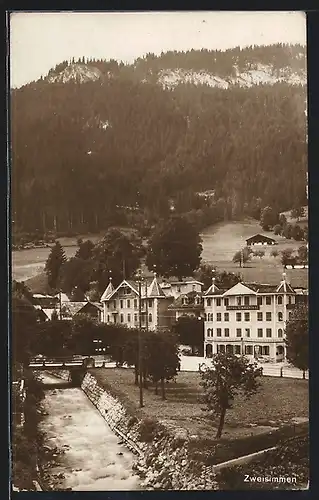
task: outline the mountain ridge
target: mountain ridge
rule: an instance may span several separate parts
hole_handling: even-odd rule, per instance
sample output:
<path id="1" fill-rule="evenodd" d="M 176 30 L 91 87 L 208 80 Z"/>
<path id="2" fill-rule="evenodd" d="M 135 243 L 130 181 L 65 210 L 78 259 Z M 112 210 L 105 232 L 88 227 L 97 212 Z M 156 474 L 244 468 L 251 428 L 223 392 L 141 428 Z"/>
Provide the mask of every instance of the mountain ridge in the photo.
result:
<path id="1" fill-rule="evenodd" d="M 305 51 L 301 58 L 302 46 L 276 46 L 262 48 L 234 49 L 225 52 L 209 51 L 168 52 L 157 56 L 149 54 L 129 65 L 113 61 L 93 60 L 63 61 L 37 81 L 12 91 L 12 114 L 13 214 L 18 226 L 30 230 L 36 228 L 70 230 L 76 227 L 82 231 L 102 229 L 112 222 L 123 224 L 132 219 L 132 214 L 120 213 L 116 207 L 140 207 L 134 217 L 151 223 L 169 214 L 172 201 L 177 213 L 192 213 L 192 217 L 206 210 L 205 223 L 209 224 L 218 219 L 257 213 L 261 206 L 268 204 L 283 212 L 295 203 L 305 204 L 305 175 L 307 167 L 306 120 Z M 226 89 L 223 82 L 249 71 L 263 71 L 270 77 L 259 84 L 231 84 Z M 187 72 L 192 76 L 213 74 L 220 87 L 184 79 Z M 170 76 L 182 73 L 182 78 L 168 87 L 159 78 L 165 72 Z M 215 191 L 215 199 L 207 204 L 195 194 L 210 189 Z M 299 75 L 295 82 L 287 79 L 289 75 Z"/>

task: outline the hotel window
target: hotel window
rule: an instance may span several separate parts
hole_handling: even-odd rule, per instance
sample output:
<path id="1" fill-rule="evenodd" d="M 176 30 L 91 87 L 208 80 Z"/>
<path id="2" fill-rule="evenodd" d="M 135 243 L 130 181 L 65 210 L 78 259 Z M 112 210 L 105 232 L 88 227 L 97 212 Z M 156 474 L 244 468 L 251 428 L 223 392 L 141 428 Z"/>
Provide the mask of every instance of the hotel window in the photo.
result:
<path id="1" fill-rule="evenodd" d="M 290 305 L 292 302 L 292 297 L 290 296 L 288 296 L 288 304 Z"/>
<path id="2" fill-rule="evenodd" d="M 245 321 L 250 321 L 250 313 L 249 312 L 245 312 L 244 315 Z"/>
<path id="3" fill-rule="evenodd" d="M 283 303 L 283 297 L 282 296 L 278 296 L 277 301 L 278 305 L 282 305 Z"/>
<path id="4" fill-rule="evenodd" d="M 251 329 L 247 328 L 246 327 L 245 332 L 246 337 L 250 337 L 250 330 Z"/>
<path id="5" fill-rule="evenodd" d="M 123 300 L 120 300 L 120 307 L 122 310 L 123 306 Z"/>
<path id="6" fill-rule="evenodd" d="M 250 346 L 245 346 L 245 354 L 250 355 L 254 354 L 253 353 L 253 346 L 249 345 Z"/>
<path id="7" fill-rule="evenodd" d="M 137 299 L 134 299 L 134 309 L 137 309 L 138 306 Z"/>
<path id="8" fill-rule="evenodd" d="M 278 338 L 282 338 L 283 336 L 283 330 L 282 329 L 278 329 Z"/>
<path id="9" fill-rule="evenodd" d="M 149 323 L 153 322 L 152 321 L 152 315 L 153 314 L 149 313 L 148 318 Z"/>
<path id="10" fill-rule="evenodd" d="M 108 324 L 110 321 L 110 317 L 111 316 L 107 315 L 107 320 Z"/>
<path id="11" fill-rule="evenodd" d="M 266 321 L 271 321 L 271 312 L 266 312 Z"/>
<path id="12" fill-rule="evenodd" d="M 242 313 L 238 312 L 236 314 L 236 321 L 241 321 L 241 314 Z"/>
<path id="13" fill-rule="evenodd" d="M 259 305 L 259 306 L 263 304 L 263 298 L 261 297 L 257 297 L 257 305 Z"/>
<path id="14" fill-rule="evenodd" d="M 216 306 L 219 306 L 217 307 L 221 306 L 221 298 L 217 298 L 216 301 Z"/>
<path id="15" fill-rule="evenodd" d="M 217 321 L 221 321 L 221 313 L 217 313 Z"/>
<path id="16" fill-rule="evenodd" d="M 113 303 L 113 308 L 116 309 L 116 300 L 114 300 Z"/>
<path id="17" fill-rule="evenodd" d="M 236 345 L 234 346 L 235 350 L 235 354 L 241 354 L 241 347 L 240 345 Z"/>
<path id="18" fill-rule="evenodd" d="M 228 323 L 229 319 L 229 313 L 224 313 L 224 321 L 227 321 Z"/>
<path id="19" fill-rule="evenodd" d="M 283 321 L 283 314 L 284 313 L 280 312 L 278 314 L 278 320 L 279 322 Z"/>
<path id="20" fill-rule="evenodd" d="M 266 331 L 266 337 L 270 338 L 272 336 L 272 332 L 271 328 L 267 328 Z"/>
<path id="21" fill-rule="evenodd" d="M 217 353 L 222 352 L 220 353 L 225 353 L 225 345 L 217 345 Z"/>
<path id="22" fill-rule="evenodd" d="M 217 337 L 221 337 L 221 328 L 217 328 L 216 335 L 217 333 Z"/>
<path id="23" fill-rule="evenodd" d="M 245 296 L 244 299 L 244 304 L 245 306 L 249 306 L 250 302 L 250 298 L 249 296 Z"/>
<path id="24" fill-rule="evenodd" d="M 257 320 L 259 321 L 263 321 L 263 313 L 261 312 L 257 312 Z"/>
<path id="25" fill-rule="evenodd" d="M 211 299 L 209 299 L 211 298 L 207 299 L 207 305 L 208 307 L 211 306 Z"/>
<path id="26" fill-rule="evenodd" d="M 237 297 L 236 300 L 237 298 L 237 306 L 241 306 L 242 304 L 242 302 L 241 297 Z"/>
<path id="27" fill-rule="evenodd" d="M 207 316 L 207 321 L 211 321 L 212 319 L 212 314 L 208 313 Z"/>
<path id="28" fill-rule="evenodd" d="M 266 296 L 266 305 L 271 305 L 271 296 Z"/>
<path id="29" fill-rule="evenodd" d="M 127 303 L 127 308 L 130 308 L 130 301 L 128 298 Z"/>
<path id="30" fill-rule="evenodd" d="M 109 309 L 109 303 L 106 303 L 106 308 Z"/>
<path id="31" fill-rule="evenodd" d="M 259 328 L 257 330 L 257 336 L 259 337 L 263 337 L 263 329 Z"/>
<path id="32" fill-rule="evenodd" d="M 241 337 L 242 336 L 242 332 L 241 328 L 237 328 L 236 331 L 236 335 L 237 337 Z"/>
<path id="33" fill-rule="evenodd" d="M 120 322 L 123 323 L 124 321 L 124 315 L 122 314 L 120 314 Z"/>
<path id="34" fill-rule="evenodd" d="M 262 355 L 266 355 L 268 356 L 270 351 L 269 348 L 269 346 L 262 346 L 261 349 L 261 353 Z"/>
<path id="35" fill-rule="evenodd" d="M 229 300 L 230 299 L 226 298 L 224 300 L 224 304 L 227 308 L 229 305 Z"/>
<path id="36" fill-rule="evenodd" d="M 131 314 L 128 314 L 127 317 L 127 322 L 130 323 L 131 321 Z"/>
<path id="37" fill-rule="evenodd" d="M 207 337 L 211 337 L 211 331 L 213 330 L 209 329 L 207 331 Z"/>
<path id="38" fill-rule="evenodd" d="M 204 321 L 207 321 L 207 315 L 208 314 L 204 313 Z"/>
<path id="39" fill-rule="evenodd" d="M 225 328 L 224 331 L 224 333 L 225 337 L 229 337 L 230 335 L 230 333 L 229 328 Z"/>
<path id="40" fill-rule="evenodd" d="M 291 320 L 293 317 L 293 315 L 291 311 L 290 310 L 288 319 Z"/>
<path id="41" fill-rule="evenodd" d="M 137 322 L 138 320 L 138 316 L 135 312 L 134 317 L 134 322 Z"/>

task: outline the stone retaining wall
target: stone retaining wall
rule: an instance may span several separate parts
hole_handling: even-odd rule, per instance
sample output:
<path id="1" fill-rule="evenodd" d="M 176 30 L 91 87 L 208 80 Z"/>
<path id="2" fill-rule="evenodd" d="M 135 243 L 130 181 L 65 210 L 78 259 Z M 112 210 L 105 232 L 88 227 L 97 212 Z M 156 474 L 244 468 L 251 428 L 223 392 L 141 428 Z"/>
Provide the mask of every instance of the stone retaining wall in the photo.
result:
<path id="1" fill-rule="evenodd" d="M 129 415 L 121 403 L 100 386 L 92 374 L 87 372 L 82 382 L 81 388 L 103 417 L 113 431 L 136 456 L 133 468 L 142 480 L 141 487 L 150 490 L 211 490 L 218 489 L 215 480 L 215 474 L 212 467 L 208 467 L 189 458 L 189 446 L 192 439 L 184 429 L 172 428 L 160 422 L 151 421 L 147 418 L 140 420 Z M 143 441 L 141 428 L 153 429 L 153 434 L 147 443 Z"/>
<path id="2" fill-rule="evenodd" d="M 66 381 L 70 381 L 70 373 L 68 370 L 64 370 L 59 369 L 55 370 L 45 370 L 48 374 Z"/>

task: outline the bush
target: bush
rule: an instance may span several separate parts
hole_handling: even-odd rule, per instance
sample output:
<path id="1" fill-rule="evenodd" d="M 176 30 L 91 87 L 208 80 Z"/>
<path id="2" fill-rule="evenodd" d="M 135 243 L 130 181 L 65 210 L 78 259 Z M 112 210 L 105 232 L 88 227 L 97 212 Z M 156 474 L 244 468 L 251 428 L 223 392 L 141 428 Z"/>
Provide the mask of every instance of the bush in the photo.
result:
<path id="1" fill-rule="evenodd" d="M 159 424 L 157 420 L 150 418 L 146 417 L 140 422 L 139 429 L 139 439 L 144 442 L 152 442 L 157 434 L 158 428 L 159 428 Z"/>
<path id="2" fill-rule="evenodd" d="M 127 424 L 128 429 L 131 429 L 134 425 L 134 424 L 138 422 L 138 421 L 137 417 L 133 416 L 131 416 L 128 421 Z"/>

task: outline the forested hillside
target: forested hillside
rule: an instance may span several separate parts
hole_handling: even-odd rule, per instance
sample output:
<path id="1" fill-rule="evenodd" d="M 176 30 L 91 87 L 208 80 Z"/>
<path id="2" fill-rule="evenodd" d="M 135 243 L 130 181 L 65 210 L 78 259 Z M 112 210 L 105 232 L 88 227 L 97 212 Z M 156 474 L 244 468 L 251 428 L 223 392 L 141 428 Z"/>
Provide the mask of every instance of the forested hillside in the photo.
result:
<path id="1" fill-rule="evenodd" d="M 116 223 L 122 224 L 146 220 L 151 223 L 166 215 L 173 208 L 178 212 L 204 211 L 207 224 L 223 218 L 235 218 L 245 214 L 253 215 L 263 206 L 269 205 L 281 211 L 305 204 L 305 192 L 307 161 L 305 101 L 306 88 L 303 82 L 305 71 L 304 47 L 277 46 L 220 52 L 192 51 L 185 53 L 170 52 L 157 57 L 151 54 L 131 65 L 119 64 L 115 61 L 65 61 L 50 71 L 48 76 L 12 92 L 11 107 L 12 121 L 12 210 L 16 228 L 25 231 L 98 231 Z M 179 68 L 208 72 L 216 77 L 228 78 L 228 88 L 180 80 L 172 87 L 162 85 L 161 72 L 168 69 L 174 71 Z M 281 80 L 255 85 L 241 85 L 229 77 L 268 64 L 270 75 L 279 75 Z M 196 194 L 208 190 L 214 190 L 215 196 L 208 200 Z M 285 75 L 293 73 L 295 85 L 285 82 Z"/>

